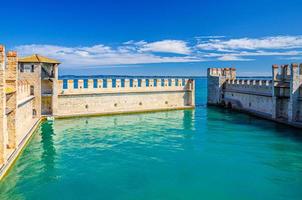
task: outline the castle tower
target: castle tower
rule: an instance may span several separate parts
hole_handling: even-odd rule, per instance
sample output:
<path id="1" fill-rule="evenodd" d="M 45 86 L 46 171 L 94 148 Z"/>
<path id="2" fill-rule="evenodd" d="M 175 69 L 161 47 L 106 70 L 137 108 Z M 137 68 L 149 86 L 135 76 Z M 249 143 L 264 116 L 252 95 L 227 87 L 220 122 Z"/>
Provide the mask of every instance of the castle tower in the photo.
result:
<path id="1" fill-rule="evenodd" d="M 299 89 L 301 84 L 300 75 L 300 70 L 298 64 L 291 64 L 290 69 L 290 98 L 288 106 L 288 120 L 289 122 L 293 122 L 297 121 L 298 115 L 299 115 L 298 111 L 299 111 L 298 105 L 299 95 Z"/>
<path id="2" fill-rule="evenodd" d="M 6 101 L 7 107 L 6 111 L 7 117 L 7 121 L 8 141 L 8 148 L 13 150 L 16 146 L 16 118 L 17 98 L 17 93 L 16 95 L 17 87 L 18 74 L 17 71 L 17 64 L 18 62 L 17 53 L 13 51 L 9 51 L 7 54 L 6 75 L 6 86 L 9 91 L 10 89 L 10 93 L 7 99 L 7 103 Z"/>
<path id="3" fill-rule="evenodd" d="M 227 79 L 228 80 L 232 80 L 236 79 L 236 69 L 234 68 L 208 68 L 207 74 L 208 82 L 207 86 L 208 88 L 208 95 L 207 100 L 208 104 L 220 104 L 223 98 L 223 86 Z"/>
<path id="4" fill-rule="evenodd" d="M 6 104 L 5 81 L 5 50 L 4 46 L 0 45 L 0 166 L 3 164 L 6 156 L 6 140 L 7 140 L 5 136 L 7 135 L 7 131 L 6 124 L 7 126 L 6 115 L 6 111 L 5 113 L 6 108 Z"/>
<path id="5" fill-rule="evenodd" d="M 33 112 L 36 118 L 40 118 L 42 114 L 43 116 L 52 115 L 57 114 L 58 94 L 57 90 L 58 84 L 58 65 L 60 64 L 58 61 L 36 54 L 30 56 L 24 57 L 19 59 L 19 66 L 20 70 L 19 75 L 20 80 L 26 80 L 31 86 L 33 90 L 32 94 L 35 98 L 34 99 L 34 108 Z"/>

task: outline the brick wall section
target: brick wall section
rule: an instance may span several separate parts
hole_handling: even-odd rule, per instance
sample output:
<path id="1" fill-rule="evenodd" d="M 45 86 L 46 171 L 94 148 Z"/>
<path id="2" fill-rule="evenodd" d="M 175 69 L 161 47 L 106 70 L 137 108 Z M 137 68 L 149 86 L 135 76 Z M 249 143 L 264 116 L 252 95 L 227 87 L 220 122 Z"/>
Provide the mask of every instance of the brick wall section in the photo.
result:
<path id="1" fill-rule="evenodd" d="M 7 138 L 5 137 L 7 134 L 7 130 L 6 126 L 7 124 L 5 111 L 6 105 L 5 83 L 5 51 L 4 46 L 0 45 L 0 167 L 3 163 L 4 164 L 6 152 L 6 142 Z"/>
<path id="2" fill-rule="evenodd" d="M 17 98 L 17 93 L 15 92 L 11 94 L 10 95 L 7 101 L 7 105 L 6 105 L 9 112 L 7 116 L 7 120 L 8 138 L 8 145 L 7 145 L 9 149 L 14 149 L 16 146 L 16 118 Z M 6 75 L 6 86 L 10 88 L 11 90 L 16 91 L 17 91 L 17 79 L 18 81 L 17 72 L 17 66 L 18 62 L 17 53 L 13 51 L 9 51 L 7 54 Z"/>

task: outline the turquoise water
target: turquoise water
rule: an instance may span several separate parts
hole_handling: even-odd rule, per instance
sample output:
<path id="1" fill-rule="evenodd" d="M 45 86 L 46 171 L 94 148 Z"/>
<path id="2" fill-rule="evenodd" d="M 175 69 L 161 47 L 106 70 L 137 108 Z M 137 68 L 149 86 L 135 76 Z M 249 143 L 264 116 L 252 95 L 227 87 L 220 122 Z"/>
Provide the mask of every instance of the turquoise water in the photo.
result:
<path id="1" fill-rule="evenodd" d="M 34 136 L 8 175 L 0 183 L 0 199 L 129 199 L 172 199 L 287 199 L 302 199 L 302 136 L 301 131 L 243 114 L 217 108 L 206 107 L 206 79 L 198 79 L 197 84 L 197 110 L 176 111 L 129 115 L 55 120 L 54 124 L 47 122 L 43 123 L 40 129 Z"/>

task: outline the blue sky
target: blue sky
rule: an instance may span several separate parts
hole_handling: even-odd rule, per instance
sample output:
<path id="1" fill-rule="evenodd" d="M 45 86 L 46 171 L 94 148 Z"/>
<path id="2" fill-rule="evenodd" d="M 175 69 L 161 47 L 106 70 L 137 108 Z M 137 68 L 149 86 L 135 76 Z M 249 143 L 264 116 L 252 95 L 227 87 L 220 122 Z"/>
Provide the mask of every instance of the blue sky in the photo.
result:
<path id="1" fill-rule="evenodd" d="M 150 1 L 122 0 L 94 1 L 90 0 L 80 1 L 55 0 L 37 1 L 17 1 L 1 1 L 1 10 L 3 18 L 0 22 L 0 42 L 6 45 L 7 49 L 18 50 L 19 55 L 23 56 L 36 53 L 58 59 L 62 62 L 60 69 L 60 74 L 108 74 L 131 75 L 205 75 L 207 67 L 236 67 L 240 75 L 270 75 L 271 65 L 275 63 L 280 64 L 302 61 L 302 17 L 301 13 L 302 1 L 252 0 L 238 1 L 198 0 L 175 1 L 154 0 Z"/>

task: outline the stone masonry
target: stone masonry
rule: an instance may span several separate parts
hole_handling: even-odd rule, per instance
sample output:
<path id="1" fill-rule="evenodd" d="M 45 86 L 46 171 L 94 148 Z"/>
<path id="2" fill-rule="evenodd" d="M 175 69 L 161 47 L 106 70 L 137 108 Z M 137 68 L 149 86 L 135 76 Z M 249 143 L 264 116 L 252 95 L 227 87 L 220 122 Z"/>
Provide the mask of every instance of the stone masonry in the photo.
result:
<path id="1" fill-rule="evenodd" d="M 194 80 L 184 79 L 109 79 L 58 80 L 58 61 L 35 54 L 24 58 L 19 58 L 16 51 L 8 51 L 5 56 L 5 47 L 0 44 L 0 156 L 0 179 L 2 178 L 27 142 L 34 131 L 38 126 L 40 121 L 48 117 L 62 117 L 111 114 L 179 109 L 194 108 L 195 104 L 195 86 Z"/>
<path id="2" fill-rule="evenodd" d="M 236 78 L 236 70 L 233 68 L 208 68 L 208 105 L 217 105 L 243 111 L 262 117 L 301 128 L 302 126 L 302 64 L 292 64 L 290 65 L 280 65 L 282 66 L 274 65 L 272 67 L 272 80 L 257 79 L 240 79 Z"/>

